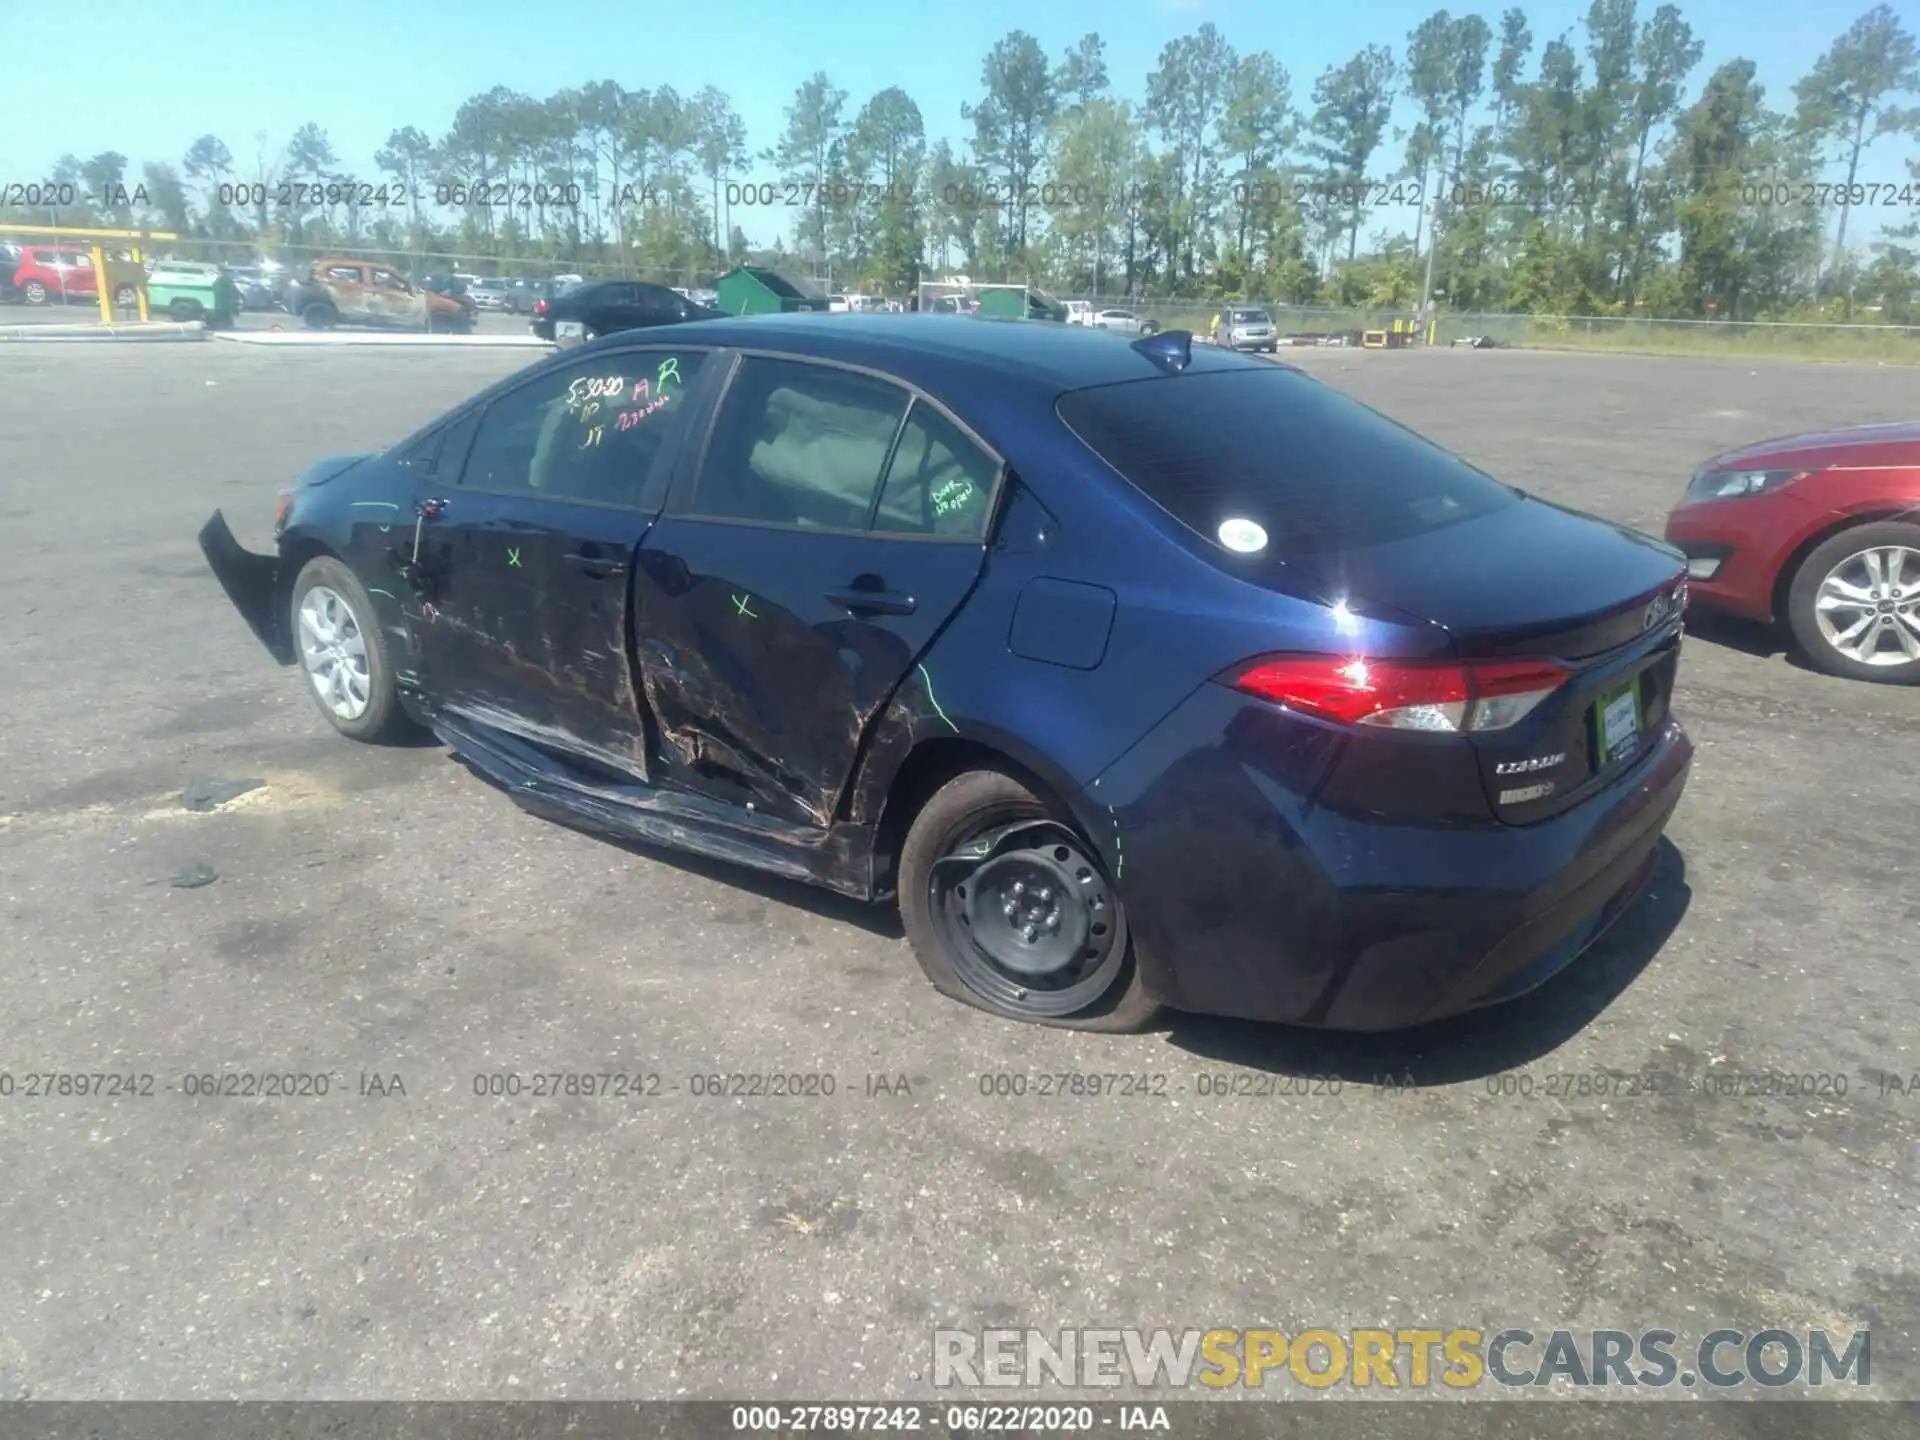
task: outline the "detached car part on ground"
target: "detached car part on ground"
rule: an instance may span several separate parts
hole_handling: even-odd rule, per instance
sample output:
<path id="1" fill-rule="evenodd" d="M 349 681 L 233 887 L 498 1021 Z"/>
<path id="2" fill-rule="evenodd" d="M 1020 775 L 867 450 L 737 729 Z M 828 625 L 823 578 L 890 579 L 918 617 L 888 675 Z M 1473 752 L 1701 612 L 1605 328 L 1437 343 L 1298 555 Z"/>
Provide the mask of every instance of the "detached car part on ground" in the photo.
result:
<path id="1" fill-rule="evenodd" d="M 918 963 L 943 993 L 1005 1016 L 1090 1029 L 1137 1028 L 1160 1006 L 1354 1030 L 1402 1027 L 1520 995 L 1571 962 L 1637 893 L 1687 778 L 1692 748 L 1671 713 L 1685 593 L 1681 556 L 1658 539 L 1527 497 L 1293 368 L 1193 344 L 1182 331 L 1122 344 L 1087 327 L 794 314 L 687 324 L 611 336 L 512 375 L 388 452 L 317 461 L 280 500 L 275 554 L 246 552 L 216 512 L 199 542 L 231 600 L 278 661 L 301 667 L 322 713 L 345 736 L 378 741 L 423 724 L 524 807 L 574 825 L 717 857 L 877 902 L 897 898 Z"/>
<path id="2" fill-rule="evenodd" d="M 1920 423 L 1894 423 L 1777 438 L 1721 455 L 1700 468 L 1666 524 L 1666 536 L 1686 554 L 1696 596 L 1707 606 L 1749 621 L 1785 625 L 1807 660 L 1828 674 L 1883 683 L 1920 684 L 1920 476 Z"/>
<path id="3" fill-rule="evenodd" d="M 473 328 L 473 312 L 458 300 L 418 286 L 384 265 L 348 258 L 315 261 L 304 276 L 289 284 L 284 304 L 308 329 L 327 329 L 339 326 L 468 334 Z"/>

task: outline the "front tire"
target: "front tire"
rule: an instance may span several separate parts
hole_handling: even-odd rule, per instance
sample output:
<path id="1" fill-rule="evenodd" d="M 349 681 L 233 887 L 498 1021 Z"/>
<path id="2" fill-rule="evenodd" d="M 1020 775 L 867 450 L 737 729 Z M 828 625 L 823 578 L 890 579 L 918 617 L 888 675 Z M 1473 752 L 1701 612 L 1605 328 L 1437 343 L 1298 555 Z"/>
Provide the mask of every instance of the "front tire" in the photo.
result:
<path id="1" fill-rule="evenodd" d="M 339 734 L 368 743 L 383 743 L 403 738 L 415 728 L 399 702 L 387 638 L 379 624 L 374 604 L 354 572 L 337 558 L 322 555 L 306 563 L 296 579 L 290 596 L 289 625 L 300 666 L 317 707 Z"/>
<path id="2" fill-rule="evenodd" d="M 37 280 L 30 280 L 22 287 L 22 295 L 28 305 L 35 306 L 43 306 L 49 303 L 49 292 L 44 283 Z"/>
<path id="3" fill-rule="evenodd" d="M 923 972 L 936 989 L 954 999 L 1004 1017 L 1055 1027 L 1104 1032 L 1130 1032 L 1142 1028 L 1160 1008 L 1142 985 L 1122 905 L 1095 850 L 1023 783 L 1000 770 L 979 770 L 960 775 L 936 792 L 915 818 L 902 848 L 898 887 L 904 928 Z"/>
<path id="4" fill-rule="evenodd" d="M 1808 555 L 1795 574 L 1788 596 L 1787 618 L 1795 640 L 1810 663 L 1827 674 L 1879 683 L 1920 685 L 1920 525 L 1885 520 L 1856 526 L 1829 538 Z"/>
<path id="5" fill-rule="evenodd" d="M 307 329 L 314 330 L 327 330 L 334 327 L 337 317 L 331 306 L 321 303 L 316 303 L 306 307 L 302 312 L 301 318 Z"/>

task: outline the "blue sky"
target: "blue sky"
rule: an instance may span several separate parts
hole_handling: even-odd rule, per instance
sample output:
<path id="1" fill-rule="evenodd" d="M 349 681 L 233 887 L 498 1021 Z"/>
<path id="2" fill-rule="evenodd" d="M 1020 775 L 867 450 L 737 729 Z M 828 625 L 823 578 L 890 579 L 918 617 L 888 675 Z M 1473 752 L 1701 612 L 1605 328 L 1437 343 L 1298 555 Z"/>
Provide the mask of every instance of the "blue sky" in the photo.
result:
<path id="1" fill-rule="evenodd" d="M 399 5 L 349 0 L 293 8 L 245 0 L 194 0 L 170 6 L 147 0 L 96 0 L 71 13 L 60 48 L 0 58 L 8 120 L 0 137 L 0 183 L 40 180 L 58 154 L 119 150 L 135 161 L 178 160 L 195 136 L 211 131 L 228 142 L 240 170 L 250 170 L 258 132 L 275 153 L 309 119 L 325 128 L 346 169 L 376 179 L 372 155 L 391 130 L 412 123 L 438 138 L 462 99 L 500 83 L 539 97 L 582 81 L 611 78 L 633 89 L 670 83 L 688 95 L 711 83 L 731 94 L 756 151 L 775 142 L 793 89 L 818 68 L 850 92 L 849 113 L 879 88 L 899 84 L 920 104 L 931 138 L 966 139 L 960 106 L 978 96 L 980 60 L 1006 31 L 1024 27 L 1056 58 L 1088 30 L 1102 34 L 1116 91 L 1137 98 L 1163 44 L 1212 20 L 1238 50 L 1270 50 L 1292 74 L 1296 103 L 1304 106 L 1316 75 L 1368 43 L 1389 43 L 1400 56 L 1408 32 L 1437 7 L 1436 0 L 1369 0 L 1363 4 L 1305 4 L 1268 0 L 979 0 L 963 5 L 916 4 L 911 0 L 704 0 L 700 3 L 551 0 L 539 5 L 411 0 Z M 1743 55 L 1755 61 L 1771 102 L 1790 103 L 1790 86 L 1871 0 L 1681 0 L 1681 8 L 1707 49 L 1688 98 L 1719 62 Z M 1579 25 L 1587 2 L 1525 5 L 1538 45 Z M 1872 151 L 1864 180 L 1905 181 L 1902 141 L 1889 136 Z M 16 0 L 0 0 L 0 26 L 18 36 L 30 9 Z M 1920 30 L 1920 2 L 1899 0 L 1894 8 Z M 1476 7 L 1495 26 L 1501 2 Z"/>

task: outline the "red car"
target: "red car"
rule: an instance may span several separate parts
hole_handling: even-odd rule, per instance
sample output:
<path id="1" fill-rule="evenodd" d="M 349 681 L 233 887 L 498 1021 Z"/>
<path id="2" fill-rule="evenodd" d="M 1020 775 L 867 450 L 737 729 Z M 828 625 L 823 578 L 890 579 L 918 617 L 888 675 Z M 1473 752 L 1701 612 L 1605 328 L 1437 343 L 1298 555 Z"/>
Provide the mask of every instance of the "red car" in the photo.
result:
<path id="1" fill-rule="evenodd" d="M 1758 622 L 1784 622 L 1810 662 L 1831 675 L 1890 683 L 1920 684 L 1920 454 L 1920 422 L 1865 426 L 1769 440 L 1721 455 L 1697 470 L 1681 504 L 1669 515 L 1665 537 L 1687 555 L 1692 602 Z"/>
<path id="2" fill-rule="evenodd" d="M 86 252 L 72 249 L 30 246 L 23 249 L 13 279 L 13 286 L 30 305 L 43 305 L 68 297 L 92 299 L 98 293 L 91 258 Z"/>

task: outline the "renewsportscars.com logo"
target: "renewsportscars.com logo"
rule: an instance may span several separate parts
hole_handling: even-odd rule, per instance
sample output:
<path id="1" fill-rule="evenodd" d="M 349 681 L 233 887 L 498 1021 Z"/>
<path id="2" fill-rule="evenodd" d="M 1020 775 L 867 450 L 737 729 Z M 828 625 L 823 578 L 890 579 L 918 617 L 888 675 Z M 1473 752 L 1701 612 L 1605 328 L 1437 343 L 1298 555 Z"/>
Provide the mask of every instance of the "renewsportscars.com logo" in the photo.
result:
<path id="1" fill-rule="evenodd" d="M 1488 1332 L 1466 1328 L 1306 1329 L 1290 1336 L 1277 1330 L 1064 1329 L 1050 1334 L 1035 1329 L 935 1330 L 932 1380 L 935 1388 L 1221 1388 L 1295 1384 L 1319 1390 L 1344 1385 L 1359 1389 L 1471 1389 L 1492 1382 L 1507 1387 L 1640 1388 L 1697 1387 L 1871 1385 L 1871 1332 L 1854 1331 L 1839 1342 L 1826 1330 L 1715 1330 L 1690 1343 L 1673 1330 L 1556 1330 L 1542 1334 L 1518 1327 Z"/>

